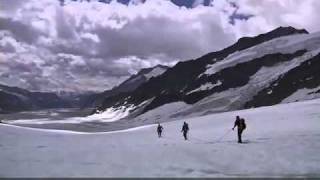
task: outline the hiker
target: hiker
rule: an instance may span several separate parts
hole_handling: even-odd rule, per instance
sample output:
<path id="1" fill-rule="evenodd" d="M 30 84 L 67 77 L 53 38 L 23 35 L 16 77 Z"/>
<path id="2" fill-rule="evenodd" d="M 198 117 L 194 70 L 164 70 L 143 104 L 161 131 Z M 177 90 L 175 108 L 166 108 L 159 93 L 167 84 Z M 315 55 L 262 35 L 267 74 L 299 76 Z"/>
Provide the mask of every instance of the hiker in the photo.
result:
<path id="1" fill-rule="evenodd" d="M 160 138 L 162 134 L 163 128 L 160 124 L 159 122 L 158 124 L 157 131 L 159 139 Z"/>
<path id="2" fill-rule="evenodd" d="M 239 117 L 240 116 L 236 116 L 236 119 L 234 123 L 234 127 L 231 129 L 234 130 L 234 129 L 237 125 L 238 131 L 238 143 L 242 143 L 242 136 L 241 138 L 243 130 L 247 128 L 246 127 L 245 120 L 244 119 Z"/>
<path id="3" fill-rule="evenodd" d="M 185 122 L 184 122 L 181 132 L 183 132 L 184 139 L 187 140 L 188 138 L 187 139 L 187 134 L 189 130 L 189 127 L 187 123 Z"/>

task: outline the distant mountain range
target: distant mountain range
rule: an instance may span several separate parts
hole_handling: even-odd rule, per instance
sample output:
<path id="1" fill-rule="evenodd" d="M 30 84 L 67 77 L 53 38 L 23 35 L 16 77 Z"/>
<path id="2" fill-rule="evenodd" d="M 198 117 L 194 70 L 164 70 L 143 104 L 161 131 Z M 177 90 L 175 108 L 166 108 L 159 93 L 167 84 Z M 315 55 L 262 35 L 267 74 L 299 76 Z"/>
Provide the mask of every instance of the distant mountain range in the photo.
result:
<path id="1" fill-rule="evenodd" d="M 107 111 L 120 113 L 130 111 L 126 118 L 132 119 L 133 118 L 138 119 L 146 114 L 150 114 L 160 111 L 172 113 L 163 113 L 158 114 L 159 118 L 164 115 L 168 118 L 190 116 L 194 114 L 202 115 L 219 112 L 271 105 L 316 98 L 320 97 L 320 33 L 316 33 L 310 34 L 304 29 L 299 30 L 292 27 L 280 27 L 272 31 L 253 37 L 245 37 L 240 39 L 234 44 L 220 51 L 209 53 L 197 59 L 186 61 L 181 61 L 173 67 L 168 69 L 162 74 L 151 79 L 135 87 L 133 91 L 129 91 L 121 93 L 111 94 L 102 99 L 101 105 L 98 106 L 99 112 Z"/>
<path id="2" fill-rule="evenodd" d="M 79 93 L 62 91 L 56 92 L 32 92 L 21 88 L 15 87 L 11 87 L 0 84 L 0 113 L 8 113 L 20 111 L 36 110 L 40 109 L 57 108 L 69 108 L 73 107 L 86 108 L 91 108 L 96 106 L 100 106 L 104 99 L 111 96 L 120 94 L 126 92 L 130 92 L 134 90 L 139 86 L 144 83 L 153 78 L 160 75 L 170 67 L 159 65 L 149 68 L 141 69 L 138 73 L 132 76 L 119 85 L 110 90 L 105 91 L 101 93 L 88 92 L 86 93 Z"/>
<path id="3" fill-rule="evenodd" d="M 20 111 L 32 110 L 50 108 L 71 107 L 71 104 L 57 96 L 55 93 L 43 92 L 31 92 L 21 88 L 15 87 L 11 87 L 3 85 L 0 85 L 0 113 L 6 113 Z"/>
<path id="4" fill-rule="evenodd" d="M 131 92 L 135 90 L 138 87 L 149 80 L 158 76 L 165 72 L 169 67 L 161 65 L 158 65 L 154 67 L 141 69 L 138 73 L 133 75 L 119 85 L 115 87 L 110 90 L 107 90 L 101 93 L 94 94 L 88 97 L 84 105 L 82 106 L 86 107 L 98 107 L 102 106 L 102 102 L 107 98 L 113 96 L 122 95 L 120 94 Z"/>

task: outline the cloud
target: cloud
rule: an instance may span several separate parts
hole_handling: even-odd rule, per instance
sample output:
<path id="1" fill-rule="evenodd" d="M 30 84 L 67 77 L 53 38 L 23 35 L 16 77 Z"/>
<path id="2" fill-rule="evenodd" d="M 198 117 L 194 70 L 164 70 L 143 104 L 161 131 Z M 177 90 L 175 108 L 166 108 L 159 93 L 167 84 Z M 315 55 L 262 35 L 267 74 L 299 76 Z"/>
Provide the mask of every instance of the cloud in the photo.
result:
<path id="1" fill-rule="evenodd" d="M 177 6 L 180 1 L 176 0 L 173 4 L 170 0 L 125 1 L 126 4 L 107 0 L 105 4 L 98 1 L 77 1 L 67 0 L 63 1 L 53 0 L 18 0 L 14 1 L 3 0 L 5 10 L 0 12 L 0 83 L 26 88 L 32 90 L 54 91 L 59 90 L 80 91 L 109 89 L 140 69 L 160 64 L 172 65 L 179 61 L 187 60 L 201 56 L 207 53 L 221 49 L 231 44 L 244 35 L 255 35 L 272 29 L 278 26 L 292 25 L 298 27 L 305 27 L 311 31 L 319 30 L 319 23 L 315 21 L 318 15 L 319 2 L 315 0 L 298 1 L 252 0 L 219 0 L 215 1 L 203 0 L 195 0 L 186 6 Z"/>
<path id="2" fill-rule="evenodd" d="M 0 78 L 0 82 L 27 88 L 33 90 L 104 90 L 110 88 L 139 69 L 160 64 L 172 65 L 179 60 L 185 60 L 197 57 L 214 50 L 220 49 L 234 41 L 234 36 L 225 24 L 226 15 L 214 8 L 201 6 L 192 9 L 182 8 L 168 1 L 159 0 L 132 2 L 126 5 L 113 1 L 109 4 L 97 2 L 83 2 L 65 1 L 62 7 L 59 1 L 51 0 L 38 1 L 36 0 L 24 1 L 15 1 L 15 7 L 0 15 L 2 37 L 0 41 L 1 55 L 2 76 Z"/>
<path id="3" fill-rule="evenodd" d="M 320 18 L 320 13 L 318 13 L 320 6 L 320 1 L 316 0 L 306 0 L 302 1 L 298 0 L 280 0 L 282 1 L 274 0 L 233 0 L 234 2 L 239 8 L 236 12 L 243 14 L 249 14 L 253 16 L 246 21 L 240 20 L 236 20 L 236 29 L 237 37 L 240 37 L 244 35 L 254 35 L 268 31 L 280 26 L 292 26 L 298 28 L 303 28 L 311 32 L 315 32 L 320 31 L 320 21 L 317 20 Z"/>

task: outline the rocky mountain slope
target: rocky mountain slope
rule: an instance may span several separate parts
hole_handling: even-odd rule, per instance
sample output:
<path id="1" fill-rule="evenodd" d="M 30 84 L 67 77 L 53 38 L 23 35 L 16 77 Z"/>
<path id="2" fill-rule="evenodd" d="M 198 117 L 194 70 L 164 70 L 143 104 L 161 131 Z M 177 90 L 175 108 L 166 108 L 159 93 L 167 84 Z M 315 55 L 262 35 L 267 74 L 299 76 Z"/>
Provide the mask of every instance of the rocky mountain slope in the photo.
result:
<path id="1" fill-rule="evenodd" d="M 235 44 L 220 51 L 210 53 L 194 60 L 180 62 L 173 67 L 169 69 L 160 76 L 153 78 L 142 84 L 132 92 L 128 92 L 111 96 L 105 99 L 101 105 L 100 110 L 109 112 L 126 113 L 126 118 L 138 118 L 143 116 L 146 112 L 153 111 L 158 111 L 155 109 L 165 105 L 173 112 L 168 118 L 183 116 L 187 116 L 195 113 L 203 114 L 262 106 L 271 105 L 320 97 L 320 73 L 316 70 L 320 70 L 320 33 L 309 34 L 306 30 L 298 30 L 292 27 L 279 27 L 273 31 L 253 37 L 245 37 L 238 40 Z M 180 103 L 179 106 L 169 106 L 173 103 Z"/>
<path id="2" fill-rule="evenodd" d="M 124 93 L 132 92 L 133 91 L 142 84 L 148 81 L 152 78 L 154 78 L 160 75 L 166 71 L 169 67 L 161 65 L 158 65 L 154 67 L 141 69 L 138 73 L 133 75 L 119 85 L 115 87 L 110 90 L 107 90 L 101 93 L 95 94 L 91 96 L 88 97 L 84 105 L 82 106 L 87 107 L 101 106 L 102 103 L 106 98 Z"/>

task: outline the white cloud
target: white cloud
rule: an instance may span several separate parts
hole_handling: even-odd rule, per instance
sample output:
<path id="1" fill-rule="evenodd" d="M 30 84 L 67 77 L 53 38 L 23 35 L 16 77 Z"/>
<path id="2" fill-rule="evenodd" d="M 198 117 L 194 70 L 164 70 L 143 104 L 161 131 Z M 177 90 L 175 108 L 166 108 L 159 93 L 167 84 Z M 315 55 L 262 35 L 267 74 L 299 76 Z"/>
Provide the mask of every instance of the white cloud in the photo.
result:
<path id="1" fill-rule="evenodd" d="M 320 21 L 318 20 L 320 17 L 320 13 L 318 12 L 320 8 L 320 0 L 280 0 L 282 1 L 276 0 L 233 0 L 239 6 L 238 13 L 251 14 L 255 16 L 246 21 L 237 20 L 236 24 L 237 32 L 238 37 L 245 35 L 254 35 L 268 31 L 280 26 L 292 26 L 298 28 L 303 28 L 311 32 L 320 31 Z"/>
<path id="2" fill-rule="evenodd" d="M 209 52 L 221 49 L 234 42 L 242 35 L 255 35 L 272 29 L 278 26 L 292 25 L 298 27 L 305 27 L 310 31 L 319 30 L 318 12 L 320 1 L 314 0 L 299 1 L 295 0 L 276 1 L 272 0 L 247 0 L 233 1 L 240 7 L 238 8 L 229 3 L 233 0 L 221 0 L 213 1 L 212 6 L 202 6 L 204 0 L 194 1 L 195 8 L 179 7 L 167 0 L 149 0 L 144 3 L 140 0 L 124 5 L 114 1 L 109 4 L 97 2 L 82 2 L 66 1 L 62 7 L 58 0 L 18 0 L 14 1 L 2 0 L 5 10 L 0 12 L 0 83 L 23 87 L 33 90 L 104 90 L 110 88 L 141 68 L 149 67 L 159 64 L 173 64 L 180 60 L 186 60 L 204 55 Z M 235 11 L 242 13 L 255 15 L 246 21 L 242 20 L 235 20 L 235 26 L 229 25 L 229 19 Z"/>
<path id="3" fill-rule="evenodd" d="M 112 87 L 115 83 L 141 68 L 153 66 L 157 64 L 174 64 L 178 60 L 184 60 L 197 57 L 205 53 L 222 48 L 234 41 L 234 37 L 225 25 L 226 15 L 211 7 L 201 7 L 192 9 L 180 8 L 169 1 L 157 0 L 148 1 L 144 3 L 138 2 L 131 3 L 127 6 L 114 1 L 109 4 L 105 4 L 97 2 L 79 2 L 67 1 L 63 7 L 55 0 L 30 0 L 25 2 L 19 1 L 15 2 L 16 6 L 13 10 L 0 15 L 0 20 L 6 24 L 1 29 L 11 32 L 8 37 L 1 39 L 0 48 L 6 50 L 1 53 L 5 60 L 1 65 L 14 68 L 14 72 L 6 72 L 2 74 L 10 74 L 10 78 L 15 80 L 11 82 L 6 76 L 0 77 L 0 81 L 8 84 L 20 86 L 35 90 L 52 90 L 61 88 L 91 90 L 103 90 Z M 27 76 L 21 76 L 19 71 L 33 71 Z M 31 76 L 37 77 L 32 80 Z"/>

